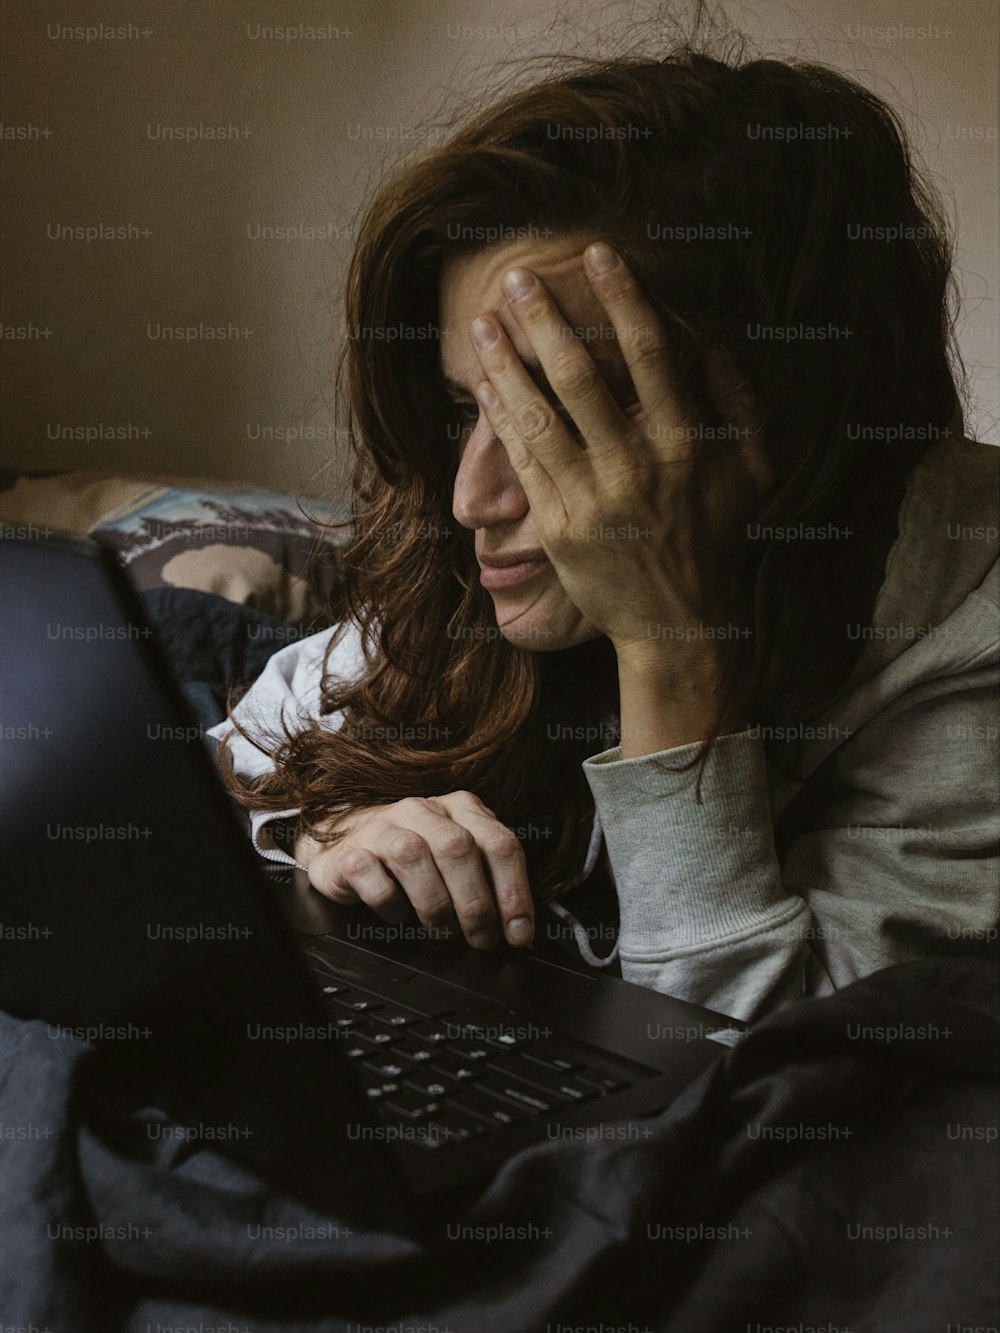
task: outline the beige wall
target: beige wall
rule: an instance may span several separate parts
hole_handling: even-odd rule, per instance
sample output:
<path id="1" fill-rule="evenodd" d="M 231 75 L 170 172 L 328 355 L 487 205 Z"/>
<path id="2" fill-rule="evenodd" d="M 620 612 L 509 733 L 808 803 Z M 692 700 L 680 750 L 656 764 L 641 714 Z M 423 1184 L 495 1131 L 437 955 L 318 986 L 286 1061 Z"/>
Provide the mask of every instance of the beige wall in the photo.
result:
<path id="1" fill-rule="evenodd" d="M 341 324 L 340 285 L 357 215 L 393 148 L 383 138 L 418 126 L 483 87 L 497 61 L 538 49 L 596 50 L 617 43 L 656 52 L 668 5 L 581 3 L 551 23 L 552 1 L 512 0 L 501 10 L 484 0 L 343 0 L 339 3 L 167 0 L 157 4 L 38 5 L 37 0 L 7 0 L 4 10 L 4 123 L 31 136 L 3 140 L 4 463 L 22 469 L 76 468 L 237 478 L 312 491 L 335 485 L 340 472 L 330 384 Z M 901 109 L 927 162 L 945 185 L 960 228 L 960 276 L 967 299 L 961 340 L 976 379 L 977 408 L 969 423 L 980 438 L 997 441 L 997 24 L 995 0 L 888 0 L 801 0 L 800 4 L 730 2 L 729 12 L 765 53 L 818 57 L 862 78 Z M 285 42 L 250 37 L 257 25 L 331 24 L 326 38 Z M 132 226 L 129 239 L 81 240 L 49 237 L 50 227 Z M 168 143 L 157 127 L 234 126 L 233 138 Z M 170 341 L 150 336 L 159 326 L 232 327 L 229 338 Z M 132 25 L 126 37 L 52 36 L 59 25 Z M 250 437 L 310 425 L 326 431 L 331 442 L 283 442 Z M 256 227 L 316 228 L 326 238 L 285 241 L 256 238 Z M 125 439 L 52 439 L 64 429 L 126 431 Z M 900 23 L 931 28 L 918 35 L 876 31 Z M 359 122 L 384 141 L 357 138 Z M 651 16 L 641 29 L 630 26 L 637 12 Z"/>

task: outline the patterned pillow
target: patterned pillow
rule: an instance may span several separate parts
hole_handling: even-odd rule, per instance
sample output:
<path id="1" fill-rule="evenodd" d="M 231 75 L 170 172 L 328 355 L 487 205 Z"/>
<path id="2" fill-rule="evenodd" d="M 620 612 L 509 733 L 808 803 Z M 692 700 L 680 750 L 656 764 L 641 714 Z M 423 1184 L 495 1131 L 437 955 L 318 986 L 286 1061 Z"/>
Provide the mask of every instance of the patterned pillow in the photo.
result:
<path id="1" fill-rule="evenodd" d="M 173 488 L 139 499 L 134 506 L 96 525 L 91 534 L 117 551 L 139 589 L 174 587 L 201 590 L 256 609 L 288 623 L 305 623 L 322 615 L 339 577 L 339 547 L 345 543 L 348 529 L 322 530 L 317 524 L 345 518 L 346 512 L 331 502 L 313 497 L 300 503 L 292 496 L 270 492 L 211 492 Z M 326 536 L 323 552 L 309 563 L 319 542 Z"/>

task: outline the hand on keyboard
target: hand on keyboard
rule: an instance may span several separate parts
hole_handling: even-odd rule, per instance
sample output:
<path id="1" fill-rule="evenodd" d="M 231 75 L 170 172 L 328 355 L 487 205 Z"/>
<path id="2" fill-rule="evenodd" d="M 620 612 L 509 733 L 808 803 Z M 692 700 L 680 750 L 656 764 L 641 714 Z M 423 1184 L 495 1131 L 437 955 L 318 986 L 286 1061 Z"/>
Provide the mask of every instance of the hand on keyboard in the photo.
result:
<path id="1" fill-rule="evenodd" d="M 295 857 L 307 870 L 311 885 L 337 903 L 363 902 L 389 922 L 402 922 L 412 906 L 426 929 L 445 933 L 460 928 L 473 948 L 494 948 L 504 935 L 512 946 L 526 947 L 534 936 L 534 911 L 523 850 L 517 837 L 472 792 L 458 791 L 440 797 L 409 798 L 387 805 L 365 807 L 331 817 L 317 832 L 339 833 L 339 840 L 332 844 L 302 833 L 295 843 Z"/>

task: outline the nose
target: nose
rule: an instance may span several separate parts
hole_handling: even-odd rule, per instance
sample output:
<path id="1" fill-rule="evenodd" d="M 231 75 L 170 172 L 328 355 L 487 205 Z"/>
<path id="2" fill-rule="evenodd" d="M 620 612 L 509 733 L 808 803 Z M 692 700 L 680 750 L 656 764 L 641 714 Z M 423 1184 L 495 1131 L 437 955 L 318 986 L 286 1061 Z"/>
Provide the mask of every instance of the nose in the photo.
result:
<path id="1" fill-rule="evenodd" d="M 494 434 L 484 413 L 480 411 L 475 426 L 459 444 L 459 464 L 454 482 L 452 512 L 457 522 L 468 529 L 486 528 L 503 522 L 510 523 L 521 519 L 529 512 L 528 500 L 499 437 Z"/>

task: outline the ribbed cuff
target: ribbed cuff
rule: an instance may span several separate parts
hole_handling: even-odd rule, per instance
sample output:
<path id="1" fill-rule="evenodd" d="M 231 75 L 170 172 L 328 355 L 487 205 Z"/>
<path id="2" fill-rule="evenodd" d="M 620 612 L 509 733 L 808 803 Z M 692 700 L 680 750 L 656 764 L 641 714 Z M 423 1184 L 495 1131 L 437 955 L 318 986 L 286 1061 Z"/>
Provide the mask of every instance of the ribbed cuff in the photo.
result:
<path id="1" fill-rule="evenodd" d="M 300 812 L 298 808 L 277 812 L 255 811 L 250 812 L 250 829 L 253 845 L 259 854 L 270 861 L 304 869 L 291 855 L 276 844 L 270 826 L 278 821 L 297 817 Z"/>
<path id="2" fill-rule="evenodd" d="M 763 743 L 745 731 L 717 739 L 701 780 L 701 804 L 695 802 L 698 764 L 683 772 L 668 771 L 698 754 L 698 742 L 623 760 L 620 745 L 585 759 L 582 765 L 598 811 L 619 896 L 623 955 L 655 954 L 722 941 L 771 927 L 788 914 L 790 904 L 782 888 L 775 850 Z"/>

